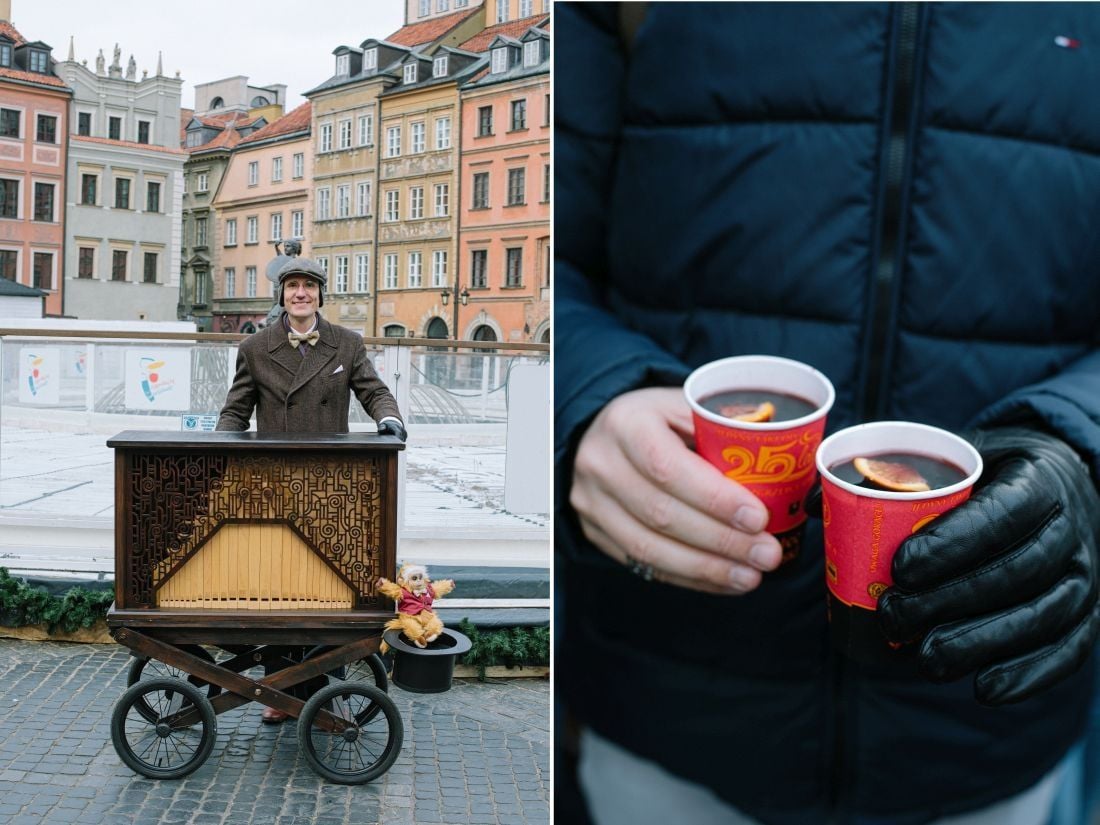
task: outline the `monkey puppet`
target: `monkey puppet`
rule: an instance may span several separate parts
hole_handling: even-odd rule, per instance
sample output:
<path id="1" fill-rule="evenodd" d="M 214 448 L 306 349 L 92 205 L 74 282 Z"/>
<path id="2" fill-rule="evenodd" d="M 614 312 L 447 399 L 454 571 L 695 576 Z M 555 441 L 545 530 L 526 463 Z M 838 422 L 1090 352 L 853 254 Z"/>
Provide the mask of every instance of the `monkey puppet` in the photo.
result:
<path id="1" fill-rule="evenodd" d="M 398 615 L 385 625 L 386 629 L 399 629 L 407 639 L 419 648 L 426 648 L 427 644 L 437 639 L 444 627 L 442 622 L 431 609 L 434 599 L 444 597 L 455 588 L 454 580 L 443 580 L 433 583 L 428 577 L 428 571 L 423 565 L 403 564 L 398 572 L 396 583 L 383 578 L 378 579 L 376 590 L 397 603 Z M 389 648 L 383 641 L 382 653 Z"/>

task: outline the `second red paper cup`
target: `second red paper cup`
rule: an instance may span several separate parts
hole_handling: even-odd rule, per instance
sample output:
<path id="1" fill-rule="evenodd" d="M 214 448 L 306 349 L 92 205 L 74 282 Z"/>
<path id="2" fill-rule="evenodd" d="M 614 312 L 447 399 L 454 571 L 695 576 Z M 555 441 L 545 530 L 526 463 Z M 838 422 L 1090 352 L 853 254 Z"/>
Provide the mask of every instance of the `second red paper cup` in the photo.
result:
<path id="1" fill-rule="evenodd" d="M 696 369 L 685 382 L 684 393 L 693 413 L 696 451 L 729 478 L 745 486 L 767 506 L 770 518 L 766 529 L 773 534 L 789 534 L 806 521 L 803 502 L 816 477 L 814 454 L 823 437 L 826 417 L 835 399 L 834 387 L 822 373 L 798 361 L 770 356 L 753 355 L 732 357 L 711 362 Z M 740 421 L 731 414 L 767 403 L 775 410 L 770 421 Z M 798 539 L 793 535 L 784 543 L 784 560 L 797 551 Z"/>

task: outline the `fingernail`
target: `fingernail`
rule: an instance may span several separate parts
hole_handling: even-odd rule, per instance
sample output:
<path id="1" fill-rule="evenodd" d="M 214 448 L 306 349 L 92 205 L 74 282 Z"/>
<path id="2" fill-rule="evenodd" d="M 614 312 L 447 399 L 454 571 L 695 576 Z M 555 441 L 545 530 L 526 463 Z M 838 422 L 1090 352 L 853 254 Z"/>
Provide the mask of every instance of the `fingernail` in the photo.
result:
<path id="1" fill-rule="evenodd" d="M 771 570 L 775 568 L 778 562 L 780 554 L 777 553 L 774 545 L 766 543 L 760 543 L 752 546 L 749 552 L 749 559 L 752 565 L 758 569 L 763 570 Z"/>
<path id="2" fill-rule="evenodd" d="M 737 510 L 734 518 L 735 526 L 744 531 L 752 533 L 756 533 L 762 531 L 766 526 L 768 519 L 768 513 L 755 507 L 745 506 Z"/>
<path id="3" fill-rule="evenodd" d="M 738 566 L 731 569 L 729 576 L 730 582 L 733 587 L 739 590 L 747 590 L 755 586 L 756 582 L 756 575 L 748 569 L 740 566 Z"/>

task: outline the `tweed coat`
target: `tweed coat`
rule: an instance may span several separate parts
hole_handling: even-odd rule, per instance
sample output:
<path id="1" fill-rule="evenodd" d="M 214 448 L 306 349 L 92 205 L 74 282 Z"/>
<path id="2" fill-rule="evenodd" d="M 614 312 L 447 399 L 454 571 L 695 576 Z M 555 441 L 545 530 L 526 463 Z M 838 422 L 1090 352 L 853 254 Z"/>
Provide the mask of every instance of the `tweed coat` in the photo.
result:
<path id="1" fill-rule="evenodd" d="M 281 319 L 249 337 L 239 347 L 234 380 L 220 414 L 216 430 L 246 431 L 255 408 L 258 432 L 348 432 L 349 392 L 354 394 L 368 414 L 377 422 L 388 415 L 402 420 L 396 401 L 369 362 L 360 335 L 318 317 L 319 340 L 303 356 L 289 341 Z"/>

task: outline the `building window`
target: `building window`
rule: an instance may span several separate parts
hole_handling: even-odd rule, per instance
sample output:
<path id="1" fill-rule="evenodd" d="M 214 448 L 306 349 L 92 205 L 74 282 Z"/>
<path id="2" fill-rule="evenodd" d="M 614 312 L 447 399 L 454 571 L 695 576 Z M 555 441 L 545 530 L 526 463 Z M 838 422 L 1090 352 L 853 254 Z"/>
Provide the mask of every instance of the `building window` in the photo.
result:
<path id="1" fill-rule="evenodd" d="M 283 158 L 280 156 L 272 159 L 272 163 L 271 178 L 272 182 L 281 182 L 283 175 Z"/>
<path id="2" fill-rule="evenodd" d="M 418 121 L 410 124 L 410 153 L 421 153 L 425 151 L 426 124 L 422 121 Z"/>
<path id="3" fill-rule="evenodd" d="M 487 265 L 488 251 L 483 249 L 478 250 L 472 250 L 471 257 L 471 272 L 470 276 L 471 286 L 475 288 L 487 288 Z"/>
<path id="4" fill-rule="evenodd" d="M 341 185 L 336 188 L 336 216 L 339 218 L 346 218 L 350 216 L 351 212 L 351 187 L 349 183 L 345 185 Z"/>
<path id="5" fill-rule="evenodd" d="M 541 45 L 539 40 L 533 40 L 524 43 L 523 62 L 524 67 L 531 67 L 535 66 L 540 62 L 541 52 Z"/>
<path id="6" fill-rule="evenodd" d="M 506 251 L 506 268 L 505 287 L 522 287 L 522 248 L 508 248 Z"/>
<path id="7" fill-rule="evenodd" d="M 152 213 L 160 213 L 161 183 L 157 182 L 147 182 L 147 198 L 146 211 Z"/>
<path id="8" fill-rule="evenodd" d="M 551 114 L 551 98 L 550 94 L 545 94 L 544 99 L 544 119 L 542 125 L 549 126 Z"/>
<path id="9" fill-rule="evenodd" d="M 326 123 L 321 125 L 320 130 L 320 147 L 319 151 L 322 153 L 332 152 L 332 147 L 333 129 L 331 123 Z"/>
<path id="10" fill-rule="evenodd" d="M 446 285 L 447 281 L 447 250 L 435 250 L 433 254 L 432 283 L 433 287 L 441 287 Z"/>
<path id="11" fill-rule="evenodd" d="M 0 179 L 0 218 L 19 218 L 19 180 Z"/>
<path id="12" fill-rule="evenodd" d="M 34 183 L 34 215 L 33 220 L 43 222 L 54 222 L 54 202 L 55 184 Z"/>
<path id="13" fill-rule="evenodd" d="M 446 217 L 449 213 L 449 184 L 436 184 L 434 187 L 434 215 L 437 217 Z"/>
<path id="14" fill-rule="evenodd" d="M 508 205 L 521 205 L 525 203 L 525 169 L 508 169 Z"/>
<path id="15" fill-rule="evenodd" d="M 271 216 L 271 241 L 278 241 L 282 240 L 282 213 L 273 213 Z"/>
<path id="16" fill-rule="evenodd" d="M 358 139 L 360 147 L 373 144 L 373 117 L 371 114 L 363 115 L 358 118 Z"/>
<path id="17" fill-rule="evenodd" d="M 304 177 L 304 153 L 295 153 L 292 158 L 292 178 L 297 179 Z"/>
<path id="18" fill-rule="evenodd" d="M 246 293 L 245 297 L 251 298 L 256 297 L 257 277 L 257 268 L 254 266 L 248 266 L 246 269 Z"/>
<path id="19" fill-rule="evenodd" d="M 476 173 L 473 177 L 473 197 L 472 208 L 476 209 L 489 207 L 489 173 L 484 173 Z"/>
<path id="20" fill-rule="evenodd" d="M 207 218 L 197 218 L 195 221 L 195 245 L 198 247 L 205 247 L 207 244 Z"/>
<path id="21" fill-rule="evenodd" d="M 406 333 L 406 329 L 403 325 L 395 324 L 384 326 L 384 337 L 397 338 L 405 337 Z"/>
<path id="22" fill-rule="evenodd" d="M 246 244 L 254 244 L 258 243 L 258 217 L 254 216 L 250 216 L 246 218 Z"/>
<path id="23" fill-rule="evenodd" d="M 361 216 L 370 215 L 371 186 L 370 182 L 361 182 L 357 184 L 357 214 Z"/>
<path id="24" fill-rule="evenodd" d="M 12 55 L 12 49 L 11 45 L 4 43 L 0 43 L 0 67 L 11 67 Z"/>
<path id="25" fill-rule="evenodd" d="M 506 72 L 508 68 L 508 47 L 500 47 L 492 50 L 491 55 L 491 65 L 490 74 L 496 74 Z"/>
<path id="26" fill-rule="evenodd" d="M 367 293 L 369 288 L 369 258 L 367 254 L 357 254 L 355 260 L 355 291 L 358 293 Z"/>
<path id="27" fill-rule="evenodd" d="M 420 219 L 424 217 L 424 188 L 422 187 L 411 187 L 409 191 L 410 196 L 409 203 L 409 219 Z"/>
<path id="28" fill-rule="evenodd" d="M 254 186 L 258 184 L 259 172 L 259 161 L 252 161 L 248 163 L 248 186 Z"/>
<path id="29" fill-rule="evenodd" d="M 335 258 L 335 269 L 334 292 L 342 294 L 347 292 L 348 287 L 349 267 L 349 257 L 346 255 L 337 255 Z"/>
<path id="30" fill-rule="evenodd" d="M 121 177 L 114 179 L 114 208 L 119 209 L 130 209 L 130 179 Z"/>
<path id="31" fill-rule="evenodd" d="M 204 141 L 203 135 L 201 129 L 195 129 L 188 132 L 186 138 L 186 143 L 187 147 L 196 147 L 201 145 Z"/>
<path id="32" fill-rule="evenodd" d="M 37 289 L 48 290 L 53 290 L 52 276 L 53 274 L 53 253 L 45 253 L 35 252 L 33 256 L 33 279 L 32 286 Z"/>
<path id="33" fill-rule="evenodd" d="M 339 143 L 338 145 L 340 149 L 349 149 L 352 145 L 352 122 L 350 118 L 339 122 L 339 133 L 338 137 Z"/>
<path id="34" fill-rule="evenodd" d="M 316 260 L 318 264 L 327 276 L 329 272 L 329 261 L 327 257 L 318 257 Z"/>
<path id="35" fill-rule="evenodd" d="M 36 141 L 42 143 L 56 143 L 57 118 L 53 116 L 43 115 L 37 115 Z"/>
<path id="36" fill-rule="evenodd" d="M 336 75 L 341 76 L 345 76 L 349 74 L 350 68 L 350 55 L 346 54 L 341 54 L 336 57 Z"/>
<path id="37" fill-rule="evenodd" d="M 292 223 L 292 238 L 303 238 L 304 222 L 304 212 L 301 210 L 296 210 L 291 213 Z"/>
<path id="38" fill-rule="evenodd" d="M 422 286 L 422 253 L 418 251 L 408 253 L 408 271 L 407 286 L 410 288 L 417 288 Z"/>
<path id="39" fill-rule="evenodd" d="M 449 10 L 449 0 L 437 0 L 437 12 L 445 12 Z"/>
<path id="40" fill-rule="evenodd" d="M 498 0 L 497 7 L 496 23 L 508 22 L 508 0 Z"/>
<path id="41" fill-rule="evenodd" d="M 434 58 L 433 63 L 433 77 L 446 77 L 448 70 L 448 55 L 442 55 Z"/>
<path id="42" fill-rule="evenodd" d="M 331 191 L 328 187 L 317 190 L 317 220 L 326 220 L 330 218 L 331 212 L 330 204 L 331 200 Z"/>
<path id="43" fill-rule="evenodd" d="M 0 276 L 8 280 L 13 281 L 17 281 L 18 259 L 18 251 L 14 250 L 0 250 Z"/>
<path id="44" fill-rule="evenodd" d="M 431 0 L 419 0 L 418 9 L 418 17 L 425 17 L 429 15 L 431 10 Z"/>
<path id="45" fill-rule="evenodd" d="M 386 254 L 384 260 L 384 273 L 383 288 L 388 289 L 397 289 L 397 282 L 398 258 L 397 254 Z"/>
<path id="46" fill-rule="evenodd" d="M 550 164 L 544 164 L 544 181 L 543 202 L 549 202 L 551 189 L 551 168 Z"/>
<path id="47" fill-rule="evenodd" d="M 0 108 L 0 137 L 15 138 L 20 138 L 20 111 L 11 109 Z"/>
<path id="48" fill-rule="evenodd" d="M 236 297 L 236 289 L 235 268 L 231 267 L 225 269 L 225 297 L 230 298 Z"/>
<path id="49" fill-rule="evenodd" d="M 442 150 L 450 148 L 451 144 L 451 119 L 447 117 L 435 119 L 435 146 L 436 150 Z"/>
<path id="50" fill-rule="evenodd" d="M 81 196 L 80 203 L 83 205 L 96 205 L 97 201 L 97 190 L 98 176 L 94 174 L 82 174 L 81 179 Z"/>
<path id="51" fill-rule="evenodd" d="M 483 106 L 478 108 L 478 136 L 487 136 L 493 134 L 493 110 L 492 106 Z"/>
<path id="52" fill-rule="evenodd" d="M 122 119 L 119 117 L 115 117 L 111 116 L 108 121 L 108 139 L 118 140 L 121 139 L 121 131 Z"/>
<path id="53" fill-rule="evenodd" d="M 387 157 L 395 157 L 400 155 L 401 135 L 401 130 L 400 126 L 387 127 Z"/>
<path id="54" fill-rule="evenodd" d="M 157 253 L 146 252 L 144 255 L 144 270 L 143 274 L 145 283 L 157 283 L 157 263 L 158 257 Z"/>
<path id="55" fill-rule="evenodd" d="M 208 192 L 208 174 L 204 172 L 197 174 L 197 185 L 196 192 Z"/>
<path id="56" fill-rule="evenodd" d="M 458 8 L 467 7 L 469 0 L 455 0 L 455 7 Z"/>
<path id="57" fill-rule="evenodd" d="M 518 130 L 523 130 L 527 128 L 526 108 L 526 99 L 516 100 L 511 102 L 511 128 L 513 131 Z"/>
<path id="58" fill-rule="evenodd" d="M 137 142 L 143 144 L 150 144 L 150 123 L 147 121 L 138 121 L 138 127 Z"/>
<path id="59" fill-rule="evenodd" d="M 194 305 L 204 306 L 207 302 L 207 274 L 206 270 L 197 270 L 195 273 L 195 298 Z"/>
<path id="60" fill-rule="evenodd" d="M 385 199 L 386 203 L 384 217 L 385 221 L 390 222 L 399 220 L 399 193 L 396 189 L 385 192 Z"/>
<path id="61" fill-rule="evenodd" d="M 403 68 L 403 84 L 414 84 L 417 80 L 417 63 L 408 63 Z"/>
<path id="62" fill-rule="evenodd" d="M 237 218 L 226 220 L 226 225 L 225 246 L 237 246 Z"/>
<path id="63" fill-rule="evenodd" d="M 94 276 L 94 267 L 95 249 L 87 247 L 80 247 L 78 251 L 78 278 L 83 279 L 92 279 Z"/>
<path id="64" fill-rule="evenodd" d="M 46 52 L 37 50 L 31 50 L 30 55 L 30 71 L 32 72 L 45 74 L 48 73 L 48 56 Z"/>
<path id="65" fill-rule="evenodd" d="M 363 60 L 363 66 L 365 70 L 374 70 L 377 66 L 377 49 L 375 48 L 364 51 Z"/>
<path id="66" fill-rule="evenodd" d="M 127 258 L 128 253 L 124 250 L 112 250 L 112 281 L 126 281 Z"/>

